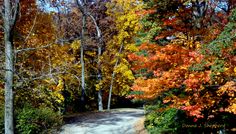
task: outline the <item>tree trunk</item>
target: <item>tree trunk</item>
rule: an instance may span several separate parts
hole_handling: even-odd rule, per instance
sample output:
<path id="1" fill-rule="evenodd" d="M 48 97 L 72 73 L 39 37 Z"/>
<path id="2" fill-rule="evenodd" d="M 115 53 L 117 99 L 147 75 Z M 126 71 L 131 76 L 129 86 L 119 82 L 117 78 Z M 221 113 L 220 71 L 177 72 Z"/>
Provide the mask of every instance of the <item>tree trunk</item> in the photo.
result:
<path id="1" fill-rule="evenodd" d="M 102 55 L 102 48 L 103 44 L 102 35 L 101 31 L 94 17 L 89 13 L 86 14 L 92 19 L 92 20 L 96 28 L 98 41 L 99 41 L 98 48 L 98 64 L 97 62 L 98 68 L 98 73 L 97 77 L 98 79 L 98 83 L 100 83 L 102 79 L 101 65 L 101 61 L 100 58 Z M 102 95 L 102 89 L 99 89 L 98 94 L 98 110 L 101 111 L 103 110 Z"/>
<path id="2" fill-rule="evenodd" d="M 14 134 L 13 113 L 14 112 L 13 105 L 13 85 L 14 65 L 14 60 L 13 33 L 12 35 L 13 32 L 16 20 L 16 16 L 18 15 L 18 7 L 19 1 L 15 1 L 15 3 L 11 3 L 10 0 L 4 0 L 4 14 L 3 18 L 4 22 L 4 33 L 5 53 L 5 70 L 6 68 L 5 75 L 5 118 L 4 116 L 5 124 L 5 134 Z M 14 9 L 12 5 L 16 5 L 14 7 Z"/>
<path id="3" fill-rule="evenodd" d="M 5 65 L 6 69 L 5 76 L 5 134 L 11 134 L 15 133 L 13 131 L 14 126 L 13 123 L 13 74 L 14 70 L 13 57 L 13 44 L 10 38 L 11 35 L 9 34 L 7 29 L 5 29 L 5 38 L 4 36 L 5 44 Z"/>
<path id="4" fill-rule="evenodd" d="M 80 0 L 76 0 L 77 4 L 79 8 L 79 9 L 83 15 L 83 24 L 81 39 L 81 59 L 82 73 L 81 77 L 82 75 L 81 81 L 82 79 L 82 99 L 84 99 L 85 89 L 85 84 L 84 73 L 85 69 L 83 57 L 84 48 L 84 44 L 85 40 L 84 37 L 84 33 L 86 29 L 86 23 L 87 17 L 90 17 L 92 20 L 96 28 L 97 34 L 98 40 L 99 38 L 98 51 L 98 81 L 100 82 L 102 79 L 101 66 L 100 57 L 102 54 L 102 43 L 101 32 L 99 27 L 94 17 L 88 12 L 86 7 L 87 1 L 87 0 L 82 1 Z M 102 97 L 102 89 L 99 89 L 98 94 L 98 109 L 99 111 L 103 110 Z"/>
<path id="5" fill-rule="evenodd" d="M 86 15 L 83 15 L 82 20 L 82 26 L 83 24 L 82 28 L 81 39 L 80 56 L 81 68 L 82 68 L 81 75 L 81 88 L 82 86 L 81 93 L 81 97 L 82 109 L 84 112 L 85 108 L 85 70 L 84 55 L 84 48 L 85 38 L 86 22 L 86 17 L 87 19 Z"/>
<path id="6" fill-rule="evenodd" d="M 102 91 L 101 88 L 98 92 L 98 110 L 101 111 L 103 110 L 102 95 Z"/>
<path id="7" fill-rule="evenodd" d="M 98 81 L 99 83 L 102 79 L 101 66 L 101 64 L 100 57 L 102 53 L 102 52 L 101 48 L 102 50 L 101 45 L 99 45 L 98 50 Z M 98 110 L 101 111 L 103 110 L 102 95 L 102 89 L 99 89 L 98 94 Z"/>
<path id="8" fill-rule="evenodd" d="M 111 98 L 113 86 L 115 75 L 115 71 L 114 70 L 117 66 L 119 61 L 119 57 L 118 56 L 115 64 L 115 65 L 113 69 L 112 77 L 110 86 L 109 93 L 108 101 L 107 110 L 110 110 Z M 120 47 L 119 54 L 121 54 L 123 47 L 123 42 Z"/>

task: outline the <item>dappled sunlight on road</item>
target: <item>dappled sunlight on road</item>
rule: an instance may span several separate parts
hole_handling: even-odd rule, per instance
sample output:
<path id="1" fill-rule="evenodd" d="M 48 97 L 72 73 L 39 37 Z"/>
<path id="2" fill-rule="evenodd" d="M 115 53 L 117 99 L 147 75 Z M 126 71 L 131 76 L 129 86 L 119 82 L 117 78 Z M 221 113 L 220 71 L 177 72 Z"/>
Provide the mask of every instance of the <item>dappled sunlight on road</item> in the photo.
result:
<path id="1" fill-rule="evenodd" d="M 87 118 L 78 119 L 76 120 L 72 123 L 64 125 L 60 134 L 94 134 L 98 133 L 103 134 L 135 134 L 136 132 L 135 128 L 134 127 L 136 123 L 137 122 L 144 117 L 144 110 L 140 109 L 115 109 L 110 112 L 99 113 L 99 114 L 94 113 L 95 115 L 90 114 Z"/>

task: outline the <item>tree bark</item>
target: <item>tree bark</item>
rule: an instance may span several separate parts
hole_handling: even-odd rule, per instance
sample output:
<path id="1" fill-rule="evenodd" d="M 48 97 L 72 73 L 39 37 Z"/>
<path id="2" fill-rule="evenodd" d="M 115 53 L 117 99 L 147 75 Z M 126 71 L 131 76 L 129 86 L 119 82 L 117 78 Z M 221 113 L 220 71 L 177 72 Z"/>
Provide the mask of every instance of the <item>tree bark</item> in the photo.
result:
<path id="1" fill-rule="evenodd" d="M 81 57 L 82 73 L 82 93 L 83 91 L 83 86 L 85 82 L 83 82 L 84 80 L 84 62 L 82 62 L 82 56 L 84 49 L 84 34 L 86 27 L 86 18 L 89 17 L 91 18 L 96 28 L 97 33 L 97 37 L 99 41 L 98 48 L 98 73 L 97 78 L 98 76 L 98 81 L 99 83 L 102 79 L 101 66 L 100 56 L 102 55 L 102 38 L 100 29 L 95 19 L 87 10 L 86 6 L 87 2 L 86 0 L 82 1 L 83 0 L 78 0 L 76 1 L 79 8 L 79 9 L 83 15 L 83 25 L 81 42 Z M 98 110 L 101 111 L 103 110 L 102 95 L 102 89 L 99 89 L 98 94 Z M 83 45 L 83 48 L 82 47 Z M 83 52 L 82 50 L 83 49 Z"/>
<path id="2" fill-rule="evenodd" d="M 99 44 L 98 51 L 98 82 L 101 82 L 102 78 L 101 65 L 100 57 L 102 53 L 102 49 L 100 45 Z M 103 110 L 102 95 L 102 89 L 99 89 L 98 94 L 98 110 L 101 111 Z"/>
<path id="3" fill-rule="evenodd" d="M 15 133 L 13 131 L 14 126 L 13 123 L 13 74 L 14 70 L 13 57 L 14 57 L 13 50 L 13 45 L 11 40 L 10 42 L 10 35 L 8 32 L 8 30 L 5 30 L 5 38 L 4 36 L 5 44 L 5 66 L 6 70 L 5 75 L 5 134 L 11 134 Z"/>
<path id="4" fill-rule="evenodd" d="M 85 70 L 84 55 L 84 48 L 85 38 L 86 22 L 87 16 L 85 15 L 83 15 L 82 19 L 82 23 L 83 27 L 82 25 L 81 40 L 80 55 L 81 69 L 82 69 L 81 74 L 81 87 L 82 87 L 81 91 L 81 95 L 82 109 L 84 112 L 85 108 Z"/>
<path id="5" fill-rule="evenodd" d="M 98 69 L 98 82 L 99 84 L 102 80 L 101 64 L 101 62 L 100 58 L 102 55 L 102 48 L 103 44 L 102 35 L 101 31 L 94 17 L 89 13 L 87 13 L 88 15 L 92 20 L 95 26 L 97 33 L 98 43 L 99 41 L 98 48 L 98 63 L 97 61 Z M 98 94 L 98 110 L 101 111 L 103 110 L 102 93 L 102 89 L 99 89 Z"/>
<path id="6" fill-rule="evenodd" d="M 110 86 L 109 93 L 108 101 L 107 110 L 110 110 L 111 98 L 113 86 L 115 75 L 116 74 L 114 70 L 118 65 L 119 61 L 119 57 L 118 56 L 115 64 L 115 65 L 113 69 L 112 77 Z M 119 54 L 123 53 L 122 52 L 123 47 L 123 43 L 122 43 L 119 50 Z"/>
<path id="7" fill-rule="evenodd" d="M 10 0 L 4 0 L 4 13 L 3 17 L 4 23 L 4 34 L 5 54 L 5 99 L 5 118 L 4 116 L 5 124 L 5 134 L 14 134 L 14 130 L 13 117 L 14 113 L 13 104 L 13 86 L 14 66 L 14 56 L 13 37 L 13 32 L 16 21 L 16 18 L 18 14 L 18 11 L 19 1 L 16 0 L 13 4 L 13 1 L 11 4 Z"/>

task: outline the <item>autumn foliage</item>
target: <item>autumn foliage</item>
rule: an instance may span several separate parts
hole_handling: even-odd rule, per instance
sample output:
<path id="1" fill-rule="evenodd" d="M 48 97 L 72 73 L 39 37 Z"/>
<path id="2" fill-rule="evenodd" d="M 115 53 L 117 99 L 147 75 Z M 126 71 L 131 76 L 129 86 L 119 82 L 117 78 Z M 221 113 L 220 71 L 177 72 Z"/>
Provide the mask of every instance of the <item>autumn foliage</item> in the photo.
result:
<path id="1" fill-rule="evenodd" d="M 20 0 L 20 11 L 11 34 L 12 43 L 14 47 L 11 48 L 14 56 L 13 72 L 14 105 L 22 111 L 21 107 L 25 107 L 35 109 L 43 107 L 52 111 L 62 114 L 94 109 L 105 106 L 111 95 L 125 99 L 140 99 L 150 104 L 155 113 L 151 121 L 165 125 L 167 117 L 170 122 L 174 120 L 170 117 L 169 112 L 173 115 L 180 111 L 184 113 L 184 118 L 190 119 L 196 122 L 206 122 L 217 118 L 224 113 L 235 116 L 236 112 L 236 12 L 236 0 L 223 1 L 217 0 L 119 0 L 89 0 L 85 1 L 51 0 L 47 1 L 25 0 Z M 0 103 L 4 101 L 4 73 L 9 70 L 5 69 L 4 64 L 0 64 Z M 1 30 L 0 63 L 4 63 L 4 30 Z M 111 106 L 120 99 L 111 98 Z M 167 114 L 161 119 L 155 115 Z M 0 17 L 1 26 L 4 21 Z M 158 108 L 154 106 L 158 104 Z"/>
<path id="2" fill-rule="evenodd" d="M 129 59 L 132 63 L 132 69 L 138 77 L 135 81 L 132 90 L 137 93 L 131 96 L 135 98 L 151 100 L 163 95 L 163 93 L 176 89 L 177 90 L 162 100 L 168 107 L 181 109 L 187 112 L 187 114 L 196 118 L 203 118 L 208 119 L 214 117 L 220 112 L 229 112 L 235 114 L 236 110 L 235 103 L 235 96 L 236 90 L 235 86 L 236 82 L 234 81 L 236 76 L 235 59 L 235 32 L 232 27 L 235 27 L 235 10 L 233 10 L 228 18 L 223 18 L 222 13 L 213 14 L 224 20 L 222 24 L 212 21 L 213 25 L 206 24 L 205 21 L 210 20 L 210 16 L 207 15 L 201 16 L 201 22 L 195 19 L 191 18 L 192 22 L 186 22 L 185 19 L 189 18 L 194 8 L 190 11 L 191 7 L 182 6 L 177 16 L 175 9 L 170 11 L 171 15 L 175 14 L 175 17 L 171 18 L 167 15 L 167 17 L 163 18 L 162 13 L 163 9 L 157 9 L 156 12 L 150 11 L 152 8 L 161 5 L 155 4 L 142 14 L 147 14 L 144 18 L 143 22 L 145 30 L 143 31 L 145 36 L 141 35 L 143 41 L 139 47 L 139 52 L 130 54 Z M 149 24 L 151 21 L 160 28 L 153 27 Z M 169 41 L 165 41 L 165 39 L 171 36 L 175 37 Z M 197 22 L 202 27 L 191 27 L 196 25 Z M 156 18 L 152 18 L 152 16 L 159 16 Z M 222 28 L 224 32 L 219 32 Z M 210 12 L 209 8 L 206 12 Z"/>

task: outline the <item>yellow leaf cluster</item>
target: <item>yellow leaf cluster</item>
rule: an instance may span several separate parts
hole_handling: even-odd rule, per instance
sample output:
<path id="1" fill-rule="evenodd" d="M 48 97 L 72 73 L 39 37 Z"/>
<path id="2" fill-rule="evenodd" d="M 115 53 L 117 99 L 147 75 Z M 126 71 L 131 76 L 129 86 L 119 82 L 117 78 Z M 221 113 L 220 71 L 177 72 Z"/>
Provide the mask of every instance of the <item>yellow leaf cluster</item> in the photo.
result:
<path id="1" fill-rule="evenodd" d="M 118 74 L 119 73 L 125 78 L 127 78 L 127 80 L 134 80 L 135 79 L 132 72 L 128 67 L 127 65 L 123 64 L 119 64 L 115 69 L 114 71 Z"/>
<path id="2" fill-rule="evenodd" d="M 62 79 L 60 78 L 57 86 L 56 87 L 56 91 L 62 91 L 64 88 L 64 83 Z"/>
<path id="3" fill-rule="evenodd" d="M 52 96 L 55 97 L 55 101 L 59 103 L 63 103 L 64 99 L 63 95 L 62 95 L 58 92 L 52 92 Z"/>
<path id="4" fill-rule="evenodd" d="M 236 101 L 235 100 L 233 104 L 232 102 L 228 108 L 226 108 L 226 112 L 227 111 L 231 113 L 236 114 Z"/>
<path id="5" fill-rule="evenodd" d="M 229 81 L 231 82 L 228 82 L 224 85 L 221 87 L 220 88 L 217 92 L 217 95 L 220 96 L 224 95 L 225 93 L 228 94 L 229 98 L 228 99 L 229 105 L 225 110 L 232 113 L 236 114 L 236 100 L 235 96 L 236 92 L 236 83 L 233 81 Z"/>
<path id="6" fill-rule="evenodd" d="M 115 39 L 114 43 L 120 44 L 123 43 L 124 40 L 131 39 L 133 36 L 135 34 L 140 30 L 141 26 L 139 23 L 140 17 L 135 13 L 140 10 L 141 10 L 143 6 L 141 1 L 137 0 L 128 0 L 130 1 L 124 0 L 113 0 L 113 1 L 107 4 L 108 10 L 107 9 L 107 14 L 113 18 L 116 25 L 116 28 L 119 32 L 114 39 Z"/>
<path id="7" fill-rule="evenodd" d="M 79 40 L 75 40 L 75 42 L 74 40 L 72 44 L 71 42 L 71 48 L 72 48 L 74 53 L 78 50 L 80 49 L 81 41 Z"/>
<path id="8" fill-rule="evenodd" d="M 125 49 L 126 50 L 130 51 L 131 52 L 137 52 L 138 50 L 138 48 L 134 45 L 136 44 L 130 44 L 126 46 Z"/>
<path id="9" fill-rule="evenodd" d="M 111 79 L 112 79 L 111 75 L 115 72 L 115 77 L 113 87 L 113 93 L 117 95 L 124 95 L 128 93 L 133 82 L 134 78 L 133 74 L 130 68 L 130 63 L 126 59 L 128 54 L 131 52 L 137 51 L 135 44 L 134 38 L 138 32 L 142 28 L 139 22 L 140 16 L 136 13 L 142 9 L 143 3 L 141 0 L 113 0 L 107 3 L 106 8 L 107 6 L 107 15 L 112 18 L 115 25 L 114 31 L 118 31 L 117 32 L 106 45 L 106 50 L 101 57 L 101 61 L 105 61 L 102 66 L 103 80 L 96 85 L 96 90 L 100 89 L 109 90 L 110 84 Z M 114 68 L 117 61 L 119 65 Z M 122 47 L 122 51 L 120 51 L 121 45 Z"/>

